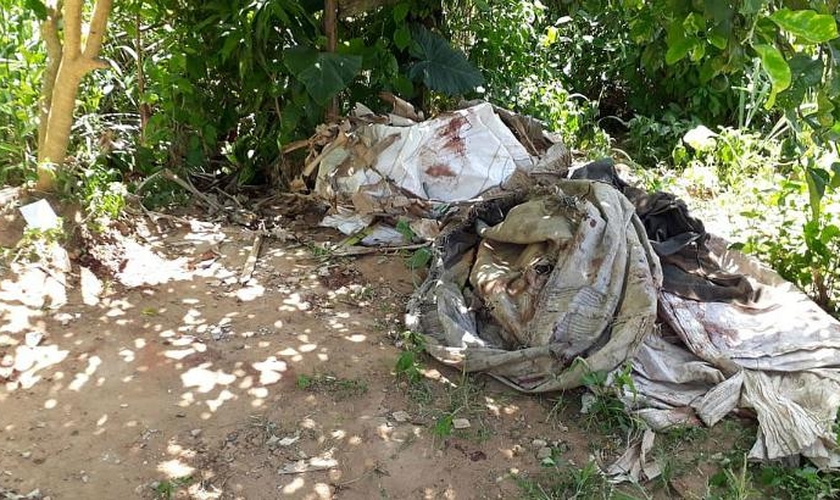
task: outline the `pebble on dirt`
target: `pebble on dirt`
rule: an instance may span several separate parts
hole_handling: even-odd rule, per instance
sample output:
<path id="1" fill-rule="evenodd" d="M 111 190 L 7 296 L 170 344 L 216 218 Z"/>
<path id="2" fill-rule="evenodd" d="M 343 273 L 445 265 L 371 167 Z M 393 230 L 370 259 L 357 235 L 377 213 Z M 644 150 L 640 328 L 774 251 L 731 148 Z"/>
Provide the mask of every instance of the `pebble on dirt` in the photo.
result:
<path id="1" fill-rule="evenodd" d="M 465 429 L 470 427 L 471 425 L 469 420 L 465 418 L 457 418 L 452 421 L 453 428 L 456 429 Z"/>

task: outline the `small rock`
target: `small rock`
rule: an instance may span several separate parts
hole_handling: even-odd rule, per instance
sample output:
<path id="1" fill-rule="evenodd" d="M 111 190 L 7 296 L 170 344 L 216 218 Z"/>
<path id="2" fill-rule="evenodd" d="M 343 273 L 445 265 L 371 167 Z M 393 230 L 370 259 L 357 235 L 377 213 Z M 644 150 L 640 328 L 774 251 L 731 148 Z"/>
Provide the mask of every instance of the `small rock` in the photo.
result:
<path id="1" fill-rule="evenodd" d="M 32 454 L 31 451 L 26 451 L 21 453 L 21 457 L 25 459 L 29 459 L 30 458 Z"/>
<path id="2" fill-rule="evenodd" d="M 408 431 L 404 430 L 395 430 L 391 435 L 391 440 L 395 442 L 400 443 L 404 442 L 409 439 L 411 435 Z"/>
<path id="3" fill-rule="evenodd" d="M 82 474 L 81 477 L 81 481 L 84 483 L 88 483 L 89 481 L 89 476 L 86 474 Z"/>
<path id="4" fill-rule="evenodd" d="M 128 408 L 129 405 L 126 403 L 122 403 L 121 405 L 120 403 L 120 408 Z"/>
<path id="5" fill-rule="evenodd" d="M 53 316 L 53 318 L 57 321 L 63 326 L 67 326 L 72 320 L 73 322 L 74 317 L 72 314 L 66 313 L 59 313 Z"/>
<path id="6" fill-rule="evenodd" d="M 552 453 L 552 449 L 548 447 L 543 447 L 538 450 L 538 451 L 536 455 L 537 459 L 542 460 L 551 457 Z"/>
<path id="7" fill-rule="evenodd" d="M 513 446 L 512 445 L 511 451 L 515 457 L 519 455 L 523 452 L 523 448 L 521 445 L 517 444 Z"/>
<path id="8" fill-rule="evenodd" d="M 392 414 L 392 418 L 397 422 L 400 423 L 404 423 L 410 420 L 410 416 L 407 412 L 403 411 L 397 411 Z"/>
<path id="9" fill-rule="evenodd" d="M 42 340 L 44 336 L 42 332 L 32 331 L 34 332 L 29 332 L 25 334 L 25 342 L 26 346 L 31 347 L 35 347 L 39 345 Z"/>
<path id="10" fill-rule="evenodd" d="M 182 418 L 186 417 L 186 414 L 182 412 L 177 412 L 175 416 L 178 418 Z"/>
<path id="11" fill-rule="evenodd" d="M 540 439 L 534 439 L 531 444 L 532 448 L 535 449 L 539 449 L 543 448 L 547 446 L 547 441 Z"/>
<path id="12" fill-rule="evenodd" d="M 595 404 L 596 400 L 595 396 L 591 393 L 587 392 L 581 396 L 581 406 L 580 413 L 584 414 L 588 414 L 591 410 L 592 406 Z"/>
<path id="13" fill-rule="evenodd" d="M 285 447 L 293 444 L 299 440 L 299 436 L 289 436 L 279 440 L 278 445 Z"/>
<path id="14" fill-rule="evenodd" d="M 194 438 L 195 438 L 199 437 L 202 433 L 203 432 L 202 429 L 198 429 L 198 428 L 190 431 L 191 436 Z"/>
<path id="15" fill-rule="evenodd" d="M 452 425 L 454 429 L 465 429 L 470 427 L 471 425 L 468 419 L 464 418 L 457 418 L 452 421 Z"/>

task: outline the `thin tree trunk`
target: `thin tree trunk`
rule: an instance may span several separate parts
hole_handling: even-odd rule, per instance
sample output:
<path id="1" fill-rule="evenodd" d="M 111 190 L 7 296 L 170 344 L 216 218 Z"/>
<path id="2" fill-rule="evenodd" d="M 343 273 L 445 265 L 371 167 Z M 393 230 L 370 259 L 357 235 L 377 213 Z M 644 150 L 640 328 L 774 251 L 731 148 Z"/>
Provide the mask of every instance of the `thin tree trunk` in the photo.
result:
<path id="1" fill-rule="evenodd" d="M 50 61 L 42 89 L 42 122 L 39 126 L 38 177 L 37 189 L 51 191 L 55 189 L 55 168 L 61 166 L 65 159 L 72 127 L 76 96 L 82 79 L 87 73 L 95 69 L 105 67 L 104 63 L 96 59 L 100 51 L 113 0 L 97 0 L 94 6 L 87 38 L 82 48 L 82 14 L 83 0 L 66 0 L 63 9 L 64 31 L 64 45 L 60 52 L 55 50 L 55 43 L 57 36 L 51 41 L 46 37 L 50 57 L 57 57 L 60 53 L 60 62 L 54 77 L 50 78 L 49 69 L 53 63 L 54 59 Z M 47 34 L 51 28 L 57 26 L 57 16 L 52 16 L 46 20 L 44 30 Z M 57 6 L 56 15 L 60 14 Z"/>
<path id="2" fill-rule="evenodd" d="M 57 8 L 48 8 L 48 18 L 42 23 L 41 30 L 41 35 L 45 42 L 47 51 L 47 66 L 43 80 L 39 105 L 39 127 L 38 146 L 44 144 L 46 135 L 48 118 L 52 100 L 52 94 L 55 82 L 62 56 L 62 49 L 61 42 L 58 35 L 58 25 L 61 19 L 61 11 Z"/>
<path id="3" fill-rule="evenodd" d="M 326 47 L 328 52 L 335 52 L 337 47 L 337 19 L 338 7 L 337 0 L 325 0 L 324 25 L 324 29 L 326 37 Z M 338 115 L 338 101 L 337 96 L 333 96 L 326 111 L 326 116 L 328 122 L 336 119 Z"/>

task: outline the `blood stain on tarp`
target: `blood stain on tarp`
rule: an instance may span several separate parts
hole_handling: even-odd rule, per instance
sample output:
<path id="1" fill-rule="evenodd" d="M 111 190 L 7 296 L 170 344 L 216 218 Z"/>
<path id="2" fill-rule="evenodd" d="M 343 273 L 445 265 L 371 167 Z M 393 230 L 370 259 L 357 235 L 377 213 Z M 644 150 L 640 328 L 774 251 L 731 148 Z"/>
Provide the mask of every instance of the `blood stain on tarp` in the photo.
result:
<path id="1" fill-rule="evenodd" d="M 455 177 L 456 175 L 449 166 L 441 163 L 438 163 L 431 166 L 425 170 L 426 174 L 432 177 Z"/>
<path id="2" fill-rule="evenodd" d="M 460 136 L 460 131 L 463 126 L 468 123 L 467 118 L 461 115 L 455 115 L 438 133 L 438 137 L 444 139 L 443 149 L 449 150 L 461 155 L 465 154 L 465 145 L 463 137 Z"/>

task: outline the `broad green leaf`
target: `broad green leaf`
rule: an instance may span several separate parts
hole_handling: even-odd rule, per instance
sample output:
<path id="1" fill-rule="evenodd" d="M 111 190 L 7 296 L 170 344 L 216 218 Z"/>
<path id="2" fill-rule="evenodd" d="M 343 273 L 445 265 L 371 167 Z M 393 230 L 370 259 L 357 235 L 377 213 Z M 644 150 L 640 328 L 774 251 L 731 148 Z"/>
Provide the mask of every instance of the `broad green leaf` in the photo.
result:
<path id="1" fill-rule="evenodd" d="M 467 60 L 464 54 L 451 46 L 445 39 L 423 27 L 418 27 L 411 32 L 415 43 L 411 46 L 413 56 L 419 60 L 409 69 L 409 77 L 415 81 L 421 80 L 430 89 L 450 95 L 457 95 L 471 90 L 484 83 L 483 75 Z"/>
<path id="2" fill-rule="evenodd" d="M 778 95 L 777 104 L 784 109 L 793 109 L 798 107 L 803 101 L 807 92 L 819 84 L 822 80 L 824 66 L 821 59 L 815 59 L 808 55 L 803 53 L 797 53 L 787 61 L 792 73 L 792 82 L 790 87 Z"/>
<path id="3" fill-rule="evenodd" d="M 682 24 L 683 28 L 687 34 L 695 35 L 705 28 L 705 20 L 702 15 L 692 12 L 683 20 Z"/>
<path id="4" fill-rule="evenodd" d="M 830 176 L 825 169 L 808 167 L 806 171 L 806 177 L 809 194 L 809 202 L 813 220 L 818 220 L 820 215 L 821 201 L 825 193 L 826 187 L 830 182 Z"/>
<path id="5" fill-rule="evenodd" d="M 552 45 L 557 41 L 558 33 L 558 29 L 554 26 L 549 26 L 546 31 L 546 33 L 543 42 L 543 46 L 547 47 Z"/>
<path id="6" fill-rule="evenodd" d="M 707 39 L 710 44 L 715 47 L 721 50 L 725 49 L 728 43 L 729 35 L 731 32 L 731 26 L 728 32 L 724 26 L 718 25 L 711 31 L 707 35 Z"/>
<path id="7" fill-rule="evenodd" d="M 835 162 L 831 164 L 831 169 L 833 173 L 830 184 L 831 189 L 835 189 L 840 188 L 840 162 Z"/>
<path id="8" fill-rule="evenodd" d="M 822 230 L 820 236 L 820 240 L 824 245 L 828 245 L 837 239 L 840 234 L 840 227 L 833 224 L 827 224 Z"/>
<path id="9" fill-rule="evenodd" d="M 39 20 L 46 20 L 48 13 L 46 5 L 40 0 L 25 0 L 25 5 L 27 9 L 33 11 Z"/>
<path id="10" fill-rule="evenodd" d="M 730 5 L 728 0 L 704 0 L 704 11 L 707 17 L 711 18 L 716 23 L 720 23 L 731 20 L 734 14 L 734 11 Z"/>
<path id="11" fill-rule="evenodd" d="M 396 23 L 402 23 L 406 19 L 407 15 L 410 10 L 410 3 L 401 3 L 394 6 L 392 13 L 393 19 Z"/>
<path id="12" fill-rule="evenodd" d="M 714 59 L 707 59 L 700 68 L 699 71 L 700 82 L 704 84 L 707 83 L 718 74 L 714 67 Z"/>
<path id="13" fill-rule="evenodd" d="M 781 9 L 771 14 L 770 19 L 781 28 L 803 40 L 813 43 L 822 43 L 838 37 L 837 23 L 833 17 L 829 15 L 818 14 L 812 10 L 802 10 L 792 11 L 788 9 Z"/>
<path id="14" fill-rule="evenodd" d="M 672 65 L 687 56 L 697 42 L 696 38 L 692 37 L 687 37 L 682 23 L 675 22 L 668 28 L 667 41 L 668 49 L 665 56 L 665 61 L 667 65 Z"/>
<path id="15" fill-rule="evenodd" d="M 395 32 L 393 37 L 395 45 L 399 50 L 403 50 L 409 46 L 412 40 L 411 33 L 408 27 L 402 24 Z"/>
<path id="16" fill-rule="evenodd" d="M 666 53 L 665 60 L 666 64 L 672 65 L 685 57 L 690 51 L 694 45 L 694 40 L 692 39 L 683 38 L 683 39 L 674 42 L 673 44 L 669 43 L 668 49 Z"/>
<path id="17" fill-rule="evenodd" d="M 775 46 L 767 45 L 757 45 L 753 47 L 758 54 L 764 69 L 770 77 L 772 87 L 771 92 L 765 105 L 765 109 L 771 109 L 775 102 L 776 95 L 790 86 L 792 77 L 790 68 L 781 53 Z"/>
<path id="18" fill-rule="evenodd" d="M 357 76 L 361 68 L 362 60 L 361 56 L 324 52 L 319 52 L 310 47 L 297 46 L 284 51 L 284 63 L 295 78 L 305 85 L 307 91 L 316 103 L 323 104 L 342 90 Z"/>
<path id="19" fill-rule="evenodd" d="M 690 53 L 690 60 L 693 62 L 698 62 L 702 59 L 705 54 L 705 45 L 698 43 L 691 48 Z"/>

